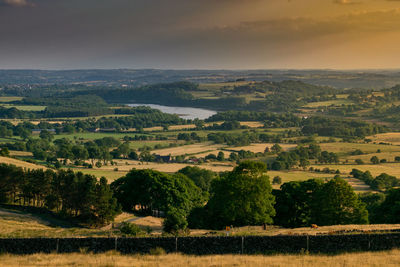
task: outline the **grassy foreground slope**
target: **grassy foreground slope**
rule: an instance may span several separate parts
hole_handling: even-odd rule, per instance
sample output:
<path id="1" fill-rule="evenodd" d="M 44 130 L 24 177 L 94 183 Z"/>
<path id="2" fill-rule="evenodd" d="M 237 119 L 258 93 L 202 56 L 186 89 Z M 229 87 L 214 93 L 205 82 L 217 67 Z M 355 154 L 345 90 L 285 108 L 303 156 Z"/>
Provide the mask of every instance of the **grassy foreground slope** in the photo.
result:
<path id="1" fill-rule="evenodd" d="M 111 225 L 100 229 L 90 229 L 77 226 L 45 214 L 32 213 L 16 209 L 0 207 L 0 238 L 34 238 L 38 237 L 51 238 L 76 237 L 107 237 L 124 236 L 117 228 L 111 228 Z M 236 236 L 251 235 L 267 235 L 271 236 L 278 235 L 313 235 L 350 232 L 388 231 L 400 229 L 400 224 L 374 224 L 370 225 L 342 225 L 324 226 L 314 229 L 309 227 L 295 228 L 284 228 L 277 226 L 269 226 L 264 231 L 262 226 L 252 226 L 236 227 L 232 229 L 231 233 Z M 136 217 L 132 214 L 128 213 L 123 213 L 116 217 L 114 224 L 117 225 L 121 222 L 125 221 L 136 224 L 143 229 L 152 229 L 151 233 L 141 236 L 154 237 L 159 237 L 162 233 L 162 225 L 163 219 L 149 216 L 145 217 Z M 223 230 L 218 231 L 190 229 L 190 235 L 195 236 L 226 235 Z"/>
<path id="2" fill-rule="evenodd" d="M 256 255 L 229 255 L 207 256 L 192 256 L 176 254 L 162 255 L 157 256 L 151 255 L 123 255 L 113 252 L 102 254 L 37 254 L 25 256 L 15 255 L 0 255 L 0 266 L 194 266 L 198 267 L 213 266 L 316 266 L 398 266 L 400 263 L 400 250 L 391 250 L 393 251 L 354 253 L 348 253 L 334 256 L 324 255 L 274 255 L 270 256 Z"/>

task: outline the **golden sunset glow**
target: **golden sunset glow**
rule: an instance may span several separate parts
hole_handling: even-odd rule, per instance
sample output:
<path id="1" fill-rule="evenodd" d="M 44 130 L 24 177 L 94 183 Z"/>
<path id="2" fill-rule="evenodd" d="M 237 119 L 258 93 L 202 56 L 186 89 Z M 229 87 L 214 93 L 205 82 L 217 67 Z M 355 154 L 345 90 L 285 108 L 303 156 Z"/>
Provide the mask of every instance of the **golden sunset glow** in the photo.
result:
<path id="1" fill-rule="evenodd" d="M 24 66 L 39 66 L 45 68 L 61 68 L 90 67 L 94 64 L 103 67 L 206 68 L 378 68 L 397 68 L 400 57 L 400 1 L 392 0 L 203 0 L 147 0 L 84 1 L 16 0 L 0 0 L 0 31 L 2 38 L 0 45 L 1 68 L 20 68 Z"/>

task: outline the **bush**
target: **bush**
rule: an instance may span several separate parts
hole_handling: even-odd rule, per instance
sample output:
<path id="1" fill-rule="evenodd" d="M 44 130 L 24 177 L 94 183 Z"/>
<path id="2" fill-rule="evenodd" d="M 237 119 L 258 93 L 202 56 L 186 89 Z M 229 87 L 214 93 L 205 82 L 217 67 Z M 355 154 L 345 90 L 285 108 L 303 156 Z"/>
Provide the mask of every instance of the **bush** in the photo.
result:
<path id="1" fill-rule="evenodd" d="M 155 256 L 161 255 L 165 255 L 166 253 L 166 252 L 163 248 L 159 247 L 155 247 L 157 248 L 151 248 L 149 252 L 150 255 L 157 255 Z"/>
<path id="2" fill-rule="evenodd" d="M 363 165 L 364 163 L 365 162 L 361 159 L 356 159 L 355 162 L 357 165 Z"/>
<path id="3" fill-rule="evenodd" d="M 187 229 L 188 223 L 185 217 L 182 213 L 183 212 L 175 208 L 171 208 L 167 213 L 164 221 L 163 224 L 164 231 L 168 233 L 172 233 L 176 234 L 181 230 Z"/>
<path id="4" fill-rule="evenodd" d="M 281 184 L 282 182 L 282 178 L 279 176 L 275 176 L 273 179 L 272 184 Z"/>
<path id="5" fill-rule="evenodd" d="M 121 233 L 132 236 L 136 236 L 142 233 L 142 231 L 140 227 L 134 224 L 126 222 L 124 222 L 120 225 L 119 229 L 121 232 Z"/>

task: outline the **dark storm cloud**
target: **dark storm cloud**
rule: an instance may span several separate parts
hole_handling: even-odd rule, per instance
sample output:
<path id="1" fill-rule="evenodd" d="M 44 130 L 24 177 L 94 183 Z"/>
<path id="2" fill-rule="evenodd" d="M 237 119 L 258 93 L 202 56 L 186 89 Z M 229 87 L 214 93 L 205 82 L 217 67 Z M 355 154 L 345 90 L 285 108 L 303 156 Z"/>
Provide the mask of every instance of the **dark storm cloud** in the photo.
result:
<path id="1" fill-rule="evenodd" d="M 29 0 L 0 0 L 0 6 L 5 6 L 20 7 L 24 7 L 28 6 L 31 7 L 35 5 L 33 3 L 28 1 Z"/>
<path id="2" fill-rule="evenodd" d="M 374 33 L 400 30 L 400 16 L 397 10 L 389 11 L 353 13 L 346 16 L 336 16 L 325 19 L 299 16 L 241 22 L 234 17 L 226 25 L 215 21 L 231 7 L 240 7 L 245 3 L 277 2 L 281 0 L 37 0 L 0 0 L 3 5 L 7 1 L 7 6 L 26 7 L 35 4 L 35 8 L 0 8 L 0 68 L 70 68 L 111 67 L 167 67 L 230 66 L 247 58 L 256 62 L 261 57 L 277 58 L 307 43 L 310 50 L 314 48 L 313 41 L 326 37 L 347 34 Z M 332 0 L 326 0 L 326 3 L 332 5 Z M 280 54 L 275 51 L 285 51 Z"/>

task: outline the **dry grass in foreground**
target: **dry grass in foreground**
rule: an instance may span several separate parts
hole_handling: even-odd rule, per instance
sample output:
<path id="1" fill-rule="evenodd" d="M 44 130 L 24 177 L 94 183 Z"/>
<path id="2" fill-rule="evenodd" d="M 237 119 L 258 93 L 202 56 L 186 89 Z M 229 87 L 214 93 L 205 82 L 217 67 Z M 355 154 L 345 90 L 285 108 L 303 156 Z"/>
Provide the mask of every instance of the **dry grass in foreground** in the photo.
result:
<path id="1" fill-rule="evenodd" d="M 37 254 L 25 256 L 3 254 L 5 255 L 0 255 L 0 266 L 164 266 L 194 266 L 198 267 L 211 266 L 311 266 L 398 266 L 400 263 L 400 250 L 393 250 L 381 252 L 349 253 L 334 256 L 320 255 L 275 255 L 271 256 L 253 255 L 227 255 L 205 256 L 192 256 L 177 254 L 161 255 L 157 256 L 147 255 L 120 255 L 114 252 L 110 252 L 103 254 Z"/>

